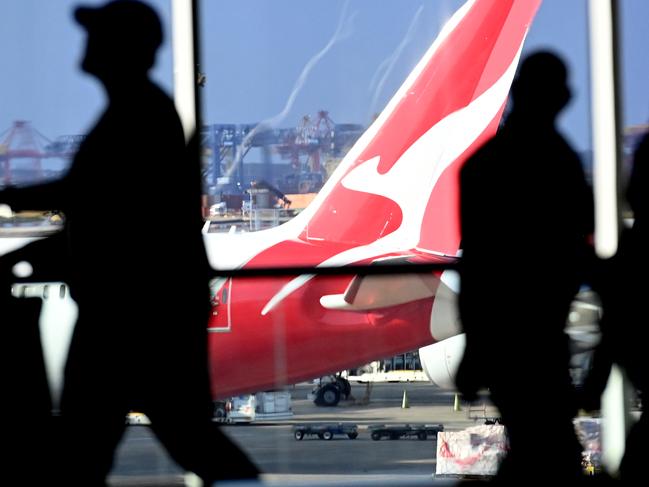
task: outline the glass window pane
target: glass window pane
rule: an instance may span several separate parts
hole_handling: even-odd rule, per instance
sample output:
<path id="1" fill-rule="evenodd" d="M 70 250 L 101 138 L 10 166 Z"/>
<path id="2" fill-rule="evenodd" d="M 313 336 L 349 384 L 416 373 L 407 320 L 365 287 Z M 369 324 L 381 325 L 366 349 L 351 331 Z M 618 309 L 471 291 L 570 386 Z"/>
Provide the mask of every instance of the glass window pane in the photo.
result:
<path id="1" fill-rule="evenodd" d="M 0 187 L 8 183 L 23 185 L 60 176 L 67 168 L 81 137 L 92 127 L 106 101 L 103 90 L 95 79 L 81 71 L 79 66 L 84 52 L 85 34 L 73 17 L 73 10 L 81 3 L 75 0 L 63 0 L 55 2 L 43 2 L 36 0 L 9 0 L 3 3 L 3 27 L 0 31 L 0 41 L 4 75 L 0 81 L 0 155 L 5 166 L 0 166 Z M 158 55 L 153 77 L 169 93 L 173 89 L 170 32 L 170 0 L 157 0 L 151 3 L 161 16 L 165 28 L 166 40 Z M 102 0 L 87 0 L 83 5 L 102 5 Z"/>
<path id="2" fill-rule="evenodd" d="M 204 192 L 205 218 L 212 221 L 206 240 L 214 267 L 237 267 L 368 263 L 386 257 L 367 250 L 377 240 L 393 234 L 395 249 L 413 248 L 405 235 L 396 239 L 403 216 L 375 201 L 361 200 L 355 208 L 354 223 L 363 230 L 358 235 L 346 228 L 343 213 L 352 203 L 326 201 L 327 181 L 396 199 L 388 165 L 376 169 L 386 178 L 385 186 L 353 181 L 340 182 L 332 175 L 352 146 L 378 117 L 433 42 L 443 26 L 464 1 L 375 2 L 359 0 L 348 2 L 249 1 L 200 3 L 201 72 L 207 77 L 202 91 Z M 236 300 L 245 300 L 247 313 L 258 307 L 259 317 L 250 334 L 263 333 L 273 345 L 265 369 L 282 385 L 302 363 L 308 372 L 291 386 L 293 417 L 274 426 L 261 426 L 248 435 L 229 427 L 225 429 L 278 484 L 290 478 L 325 478 L 354 474 L 360 480 L 368 472 L 425 477 L 435 470 L 435 445 L 418 446 L 416 442 L 366 444 L 378 417 L 391 425 L 441 423 L 451 431 L 498 417 L 488 400 L 472 409 L 455 402 L 449 372 L 462 354 L 463 342 L 456 328 L 430 349 L 406 345 L 408 331 L 388 343 L 349 338 L 356 318 L 371 326 L 384 319 L 393 325 L 406 315 L 401 307 L 345 312 L 345 294 L 357 289 L 351 276 L 341 279 L 331 277 L 260 279 L 245 284 L 235 277 L 228 285 L 231 307 L 218 313 L 218 330 L 230 329 L 231 336 L 215 332 L 210 336 L 215 353 L 221 352 L 241 384 L 252 379 L 251 369 L 262 356 L 259 348 L 252 354 L 234 352 L 228 341 L 237 339 Z M 569 66 L 572 101 L 560 118 L 560 129 L 581 157 L 588 176 L 591 170 L 590 102 L 586 3 L 545 0 L 533 20 L 521 55 L 540 49 L 553 49 Z M 340 442 L 340 458 L 305 435 L 297 447 L 291 424 L 311 423 L 314 418 L 328 422 L 342 421 L 360 426 L 357 442 Z M 344 365 L 354 400 L 332 409 L 315 406 L 305 395 L 324 403 L 331 378 L 321 379 L 322 371 L 341 372 L 330 368 L 349 347 L 349 365 Z M 458 242 L 424 237 L 417 248 L 432 251 L 446 263 L 456 252 Z M 300 213 L 310 219 L 327 214 L 332 224 L 319 226 L 299 217 L 274 231 L 250 234 L 289 220 Z M 400 137 L 392 143 L 409 146 L 407 134 L 415 117 L 404 118 Z M 420 371 L 428 382 L 406 382 L 393 374 Z M 438 212 L 454 218 L 457 202 L 445 200 Z M 441 323 L 427 311 L 415 318 L 434 328 Z M 438 235 L 441 229 L 433 223 L 422 231 L 424 235 Z M 448 308 L 454 310 L 455 293 L 449 279 Z M 412 189 L 419 174 L 414 170 L 404 176 Z M 390 152 L 389 141 L 367 159 Z M 399 277 L 385 277 L 382 286 L 387 289 Z M 311 200 L 326 209 L 305 210 Z M 447 63 L 462 56 L 451 48 Z M 305 367 L 316 356 L 322 366 Z M 255 304 L 244 290 L 253 286 Z M 376 219 L 373 204 L 384 209 Z M 288 302 L 295 302 L 298 310 L 293 315 Z M 283 242 L 282 230 L 290 237 L 290 243 Z M 404 250 L 401 258 L 416 260 Z M 351 454 L 355 460 L 351 464 L 343 459 Z M 317 382 L 303 381 L 309 373 Z M 438 143 L 450 143 L 451 135 Z M 331 245 L 331 254 L 321 249 Z"/>
<path id="3" fill-rule="evenodd" d="M 464 88 L 459 81 L 444 92 L 443 102 L 406 116 L 381 114 L 454 13 L 465 3 L 459 0 L 365 0 L 341 1 L 239 0 L 228 2 L 200 1 L 201 72 L 206 78 L 202 89 L 204 217 L 211 222 L 205 240 L 214 268 L 405 263 L 454 263 L 459 245 L 456 224 L 457 204 L 454 198 L 431 201 L 432 189 L 420 185 L 425 165 L 408 168 L 399 179 L 390 173 L 397 161 L 421 136 L 414 124 L 434 112 L 441 119 L 466 107 L 454 96 Z M 215 279 L 211 283 L 212 313 L 208 329 L 216 420 L 258 423 L 253 429 L 226 424 L 223 429 L 260 467 L 269 481 L 282 486 L 289 480 L 370 479 L 429 478 L 436 465 L 436 430 L 457 430 L 498 416 L 487 400 L 474 409 L 455 401 L 451 374 L 464 347 L 456 316 L 457 277 L 447 271 L 441 274 L 390 276 L 281 276 Z M 78 70 L 84 35 L 70 17 L 75 1 L 12 0 L 3 11 L 10 15 L 0 39 L 8 75 L 0 79 L 0 158 L 14 149 L 1 138 L 15 130 L 36 130 L 47 138 L 43 151 L 58 156 L 90 128 L 106 100 L 98 85 Z M 549 47 L 564 57 L 570 67 L 573 101 L 560 120 L 562 130 L 590 169 L 589 87 L 586 1 L 545 0 L 531 25 L 522 53 Z M 112 479 L 179 478 L 182 473 L 159 447 L 148 428 L 129 428 L 118 453 Z M 377 119 L 382 125 L 398 120 L 389 133 L 397 138 L 380 138 L 376 154 L 352 154 L 349 159 L 375 164 L 370 171 L 326 184 L 359 138 Z M 168 92 L 173 88 L 170 37 L 170 0 L 151 1 L 162 17 L 167 36 L 153 76 Z M 69 156 L 44 158 L 40 167 L 32 159 L 16 162 L 15 172 L 24 184 L 65 170 Z M 452 43 L 434 70 L 475 76 L 475 91 L 486 90 L 474 63 L 454 64 L 464 53 Z M 423 149 L 420 157 L 444 157 L 445 151 L 467 149 L 481 134 L 453 145 L 467 127 L 463 124 Z M 295 426 L 316 423 L 345 424 L 331 432 L 337 448 L 327 448 L 325 431 L 304 431 L 301 439 Z M 419 212 L 427 215 L 434 206 L 438 220 L 412 222 L 407 219 Z M 50 286 L 48 300 L 69 299 L 69 293 L 55 293 Z M 147 423 L 140 414 L 127 418 L 134 425 Z M 323 198 L 335 188 L 341 195 L 334 201 Z M 642 17 L 636 13 L 625 13 L 626 23 Z M 645 119 L 629 114 L 629 125 Z M 434 89 L 443 82 L 431 74 Z M 400 437 L 400 443 L 379 440 Z"/>
<path id="4" fill-rule="evenodd" d="M 251 0 L 239 2 L 204 2 L 200 4 L 201 69 L 206 81 L 201 92 L 204 126 L 202 132 L 203 153 L 204 217 L 210 221 L 209 232 L 248 232 L 276 226 L 298 215 L 319 194 L 315 204 L 286 232 L 309 243 L 335 241 L 345 248 L 365 245 L 391 234 L 396 241 L 404 214 L 416 213 L 416 203 L 399 201 L 399 185 L 411 185 L 410 191 L 434 201 L 438 212 L 455 222 L 458 202 L 452 198 L 435 200 L 433 187 L 413 186 L 417 178 L 398 180 L 396 173 L 388 173 L 389 158 L 397 158 L 412 144 L 418 118 L 411 114 L 399 124 L 398 135 L 390 135 L 380 119 L 373 127 L 383 127 L 374 142 L 369 135 L 350 154 L 350 149 L 381 113 L 393 113 L 390 101 L 434 41 L 441 28 L 463 2 L 458 1 L 401 3 L 384 1 L 381 6 L 365 1 L 298 4 L 288 1 L 263 2 Z M 564 58 L 570 70 L 571 102 L 558 121 L 562 130 L 581 157 L 588 177 L 591 173 L 592 155 L 590 145 L 587 18 L 586 1 L 564 4 L 546 0 L 535 17 L 523 46 L 522 56 L 537 49 L 551 49 Z M 457 231 L 452 228 L 440 228 L 428 212 L 422 225 L 419 247 L 452 255 L 458 250 Z M 377 157 L 385 189 L 361 175 L 365 182 L 342 181 L 342 175 L 358 161 Z M 236 263 L 215 256 L 212 263 L 217 267 L 272 265 L 274 260 L 251 259 L 249 252 Z M 296 252 L 292 258 L 275 264 L 317 265 L 323 260 Z M 464 61 L 454 52 L 442 64 L 473 65 L 473 60 Z M 433 98 L 425 114 L 440 109 L 439 99 L 448 99 L 448 93 Z M 343 160 L 346 169 L 323 187 Z M 445 134 L 444 140 L 463 140 L 458 129 L 454 135 Z M 392 200 L 395 204 L 366 195 L 370 193 Z M 434 89 L 445 90 L 440 80 Z M 453 179 L 453 169 L 447 171 L 447 178 Z M 364 152 L 369 143 L 379 145 Z"/>

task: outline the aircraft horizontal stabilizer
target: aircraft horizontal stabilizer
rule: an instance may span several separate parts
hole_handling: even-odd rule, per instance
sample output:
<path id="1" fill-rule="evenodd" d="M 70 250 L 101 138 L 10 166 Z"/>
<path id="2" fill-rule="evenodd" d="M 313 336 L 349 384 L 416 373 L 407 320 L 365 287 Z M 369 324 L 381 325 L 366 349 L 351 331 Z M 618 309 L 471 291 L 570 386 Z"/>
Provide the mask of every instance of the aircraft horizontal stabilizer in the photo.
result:
<path id="1" fill-rule="evenodd" d="M 391 276 L 357 276 L 352 280 L 344 293 L 335 295 L 325 295 L 320 298 L 320 304 L 325 308 L 334 310 L 365 311 L 398 305 L 422 299 L 434 297 L 440 281 L 439 276 L 428 273 L 424 274 L 412 274 L 400 276 L 398 280 Z"/>

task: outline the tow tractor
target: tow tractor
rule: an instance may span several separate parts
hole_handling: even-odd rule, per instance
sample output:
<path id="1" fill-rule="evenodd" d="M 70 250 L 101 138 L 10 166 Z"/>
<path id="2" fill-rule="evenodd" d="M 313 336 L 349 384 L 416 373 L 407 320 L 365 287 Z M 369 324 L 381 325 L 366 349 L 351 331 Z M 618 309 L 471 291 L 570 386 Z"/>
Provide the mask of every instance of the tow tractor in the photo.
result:
<path id="1" fill-rule="evenodd" d="M 294 438 L 299 441 L 303 439 L 306 436 L 318 436 L 318 438 L 326 440 L 332 440 L 335 434 L 345 435 L 350 439 L 356 439 L 358 435 L 358 429 L 356 424 L 344 423 L 333 423 L 329 424 L 311 424 L 295 426 L 293 430 Z"/>
<path id="2" fill-rule="evenodd" d="M 415 437 L 420 440 L 426 440 L 429 436 L 433 436 L 436 438 L 438 432 L 444 431 L 444 428 L 442 424 L 427 425 L 411 425 L 407 424 L 403 425 L 393 425 L 389 426 L 381 424 L 382 425 L 370 425 L 368 428 L 370 432 L 371 439 L 377 441 L 383 438 L 387 438 L 394 440 L 404 437 Z"/>

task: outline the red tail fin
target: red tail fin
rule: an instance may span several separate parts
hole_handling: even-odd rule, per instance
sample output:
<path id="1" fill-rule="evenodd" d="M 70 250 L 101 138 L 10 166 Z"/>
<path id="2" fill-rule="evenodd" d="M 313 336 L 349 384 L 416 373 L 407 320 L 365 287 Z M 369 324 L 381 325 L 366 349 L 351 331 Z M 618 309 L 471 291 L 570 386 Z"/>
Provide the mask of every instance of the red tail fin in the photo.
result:
<path id="1" fill-rule="evenodd" d="M 301 217 L 302 239 L 313 239 L 346 244 L 352 247 L 390 244 L 399 248 L 410 247 L 455 254 L 459 244 L 459 231 L 457 195 L 457 172 L 467 156 L 496 131 L 528 27 L 541 0 L 476 0 L 468 2 L 453 16 L 424 57 L 376 121 L 350 151 L 312 205 Z"/>
<path id="2" fill-rule="evenodd" d="M 257 235 L 246 244 L 238 240 L 225 254 L 221 238 L 211 246 L 207 234 L 206 243 L 213 267 L 249 266 L 298 264 L 305 265 L 343 265 L 367 261 L 387 254 L 417 249 L 455 255 L 459 244 L 458 172 L 466 157 L 496 131 L 518 62 L 525 36 L 541 0 L 469 0 L 447 23 L 436 40 L 377 119 L 351 149 L 310 206 L 295 218 L 282 226 Z M 221 261 L 224 254 L 229 255 L 224 266 Z M 305 240 L 320 244 L 304 246 Z"/>

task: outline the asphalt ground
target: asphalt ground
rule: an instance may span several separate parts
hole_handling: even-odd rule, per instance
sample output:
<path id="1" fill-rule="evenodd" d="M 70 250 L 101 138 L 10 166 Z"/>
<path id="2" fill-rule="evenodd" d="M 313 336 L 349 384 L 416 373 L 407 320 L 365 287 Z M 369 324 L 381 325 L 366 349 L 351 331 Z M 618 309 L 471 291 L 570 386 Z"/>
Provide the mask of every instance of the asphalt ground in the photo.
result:
<path id="1" fill-rule="evenodd" d="M 477 424 L 482 421 L 469 418 L 469 410 L 464 404 L 461 411 L 454 410 L 454 395 L 440 390 L 427 383 L 396 383 L 392 384 L 374 384 L 367 403 L 365 385 L 352 384 L 352 398 L 333 408 L 318 407 L 305 397 L 312 387 L 306 383 L 292 388 L 292 401 L 294 416 L 290 419 L 273 422 L 223 426 L 223 431 L 246 452 L 262 471 L 262 485 L 363 485 L 430 485 L 435 468 L 436 439 L 432 436 L 423 441 L 415 438 L 372 441 L 368 427 L 375 424 L 400 425 L 443 424 L 446 431 L 460 429 Z M 128 428 L 117 453 L 115 466 L 109 479 L 109 485 L 184 485 L 183 473 L 169 458 L 147 426 L 133 426 Z M 293 425 L 324 423 L 352 423 L 358 425 L 359 435 L 355 440 L 336 435 L 331 441 L 321 440 L 314 436 L 296 442 L 293 436 Z M 407 407 L 403 408 L 404 392 Z"/>

